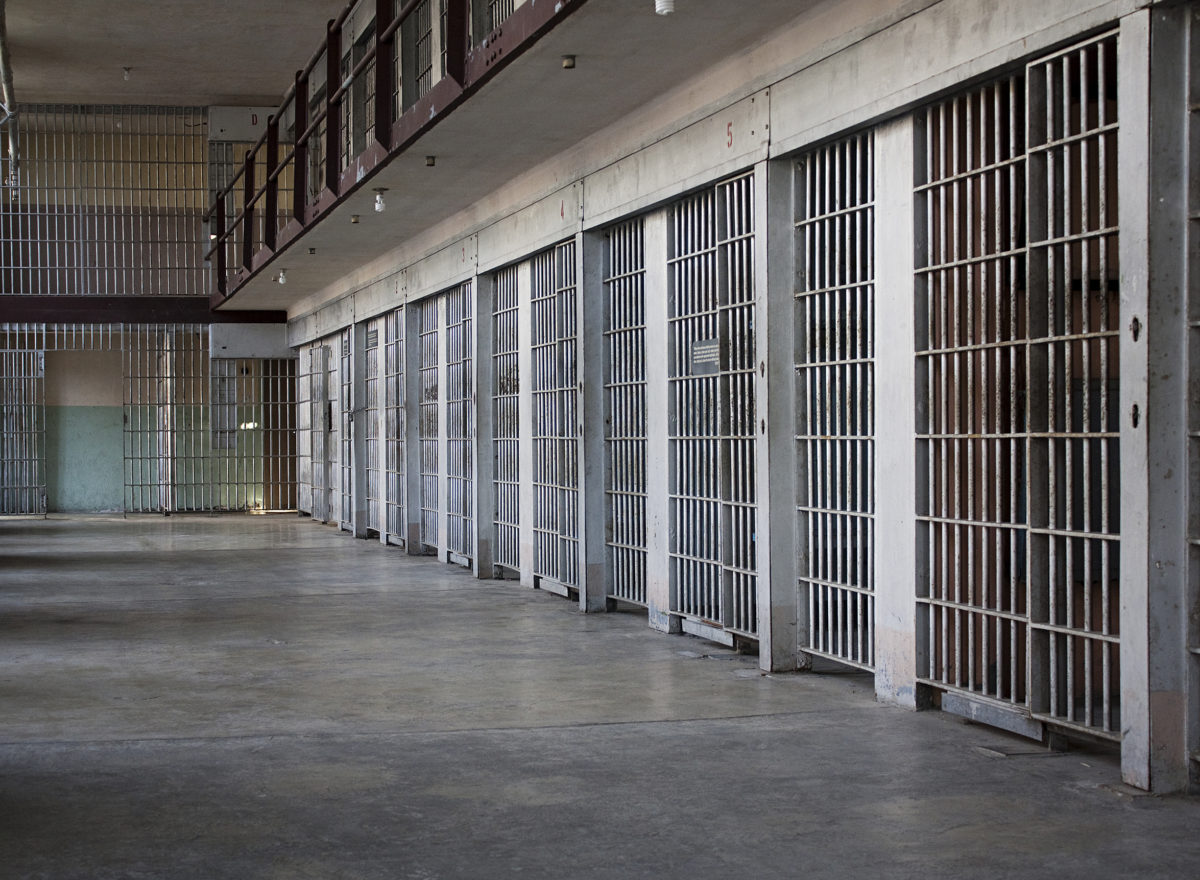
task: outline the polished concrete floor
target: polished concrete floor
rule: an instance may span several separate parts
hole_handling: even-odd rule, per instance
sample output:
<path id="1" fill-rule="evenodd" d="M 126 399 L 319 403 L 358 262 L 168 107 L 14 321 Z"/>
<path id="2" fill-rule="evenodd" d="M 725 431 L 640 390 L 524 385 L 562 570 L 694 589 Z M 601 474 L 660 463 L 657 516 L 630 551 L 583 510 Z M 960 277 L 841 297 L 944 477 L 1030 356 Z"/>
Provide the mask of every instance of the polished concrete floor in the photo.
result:
<path id="1" fill-rule="evenodd" d="M 432 878 L 979 877 L 1199 877 L 1200 800 L 1135 796 L 1122 787 L 1112 750 L 1082 747 L 1060 754 L 938 712 L 909 713 L 874 702 L 869 679 L 859 674 L 761 675 L 754 660 L 693 638 L 655 634 L 633 613 L 584 616 L 560 598 L 505 582 L 473 580 L 465 573 L 289 516 L 0 520 L 0 878 Z"/>

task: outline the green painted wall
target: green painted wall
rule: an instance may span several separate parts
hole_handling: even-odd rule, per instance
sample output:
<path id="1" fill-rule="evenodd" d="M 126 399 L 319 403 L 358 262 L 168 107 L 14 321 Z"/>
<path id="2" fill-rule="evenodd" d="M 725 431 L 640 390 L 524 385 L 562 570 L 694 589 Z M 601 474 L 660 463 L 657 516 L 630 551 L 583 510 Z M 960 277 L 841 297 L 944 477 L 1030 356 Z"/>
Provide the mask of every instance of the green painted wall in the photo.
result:
<path id="1" fill-rule="evenodd" d="M 123 411 L 121 406 L 46 406 L 47 507 L 50 512 L 120 512 L 123 508 Z"/>

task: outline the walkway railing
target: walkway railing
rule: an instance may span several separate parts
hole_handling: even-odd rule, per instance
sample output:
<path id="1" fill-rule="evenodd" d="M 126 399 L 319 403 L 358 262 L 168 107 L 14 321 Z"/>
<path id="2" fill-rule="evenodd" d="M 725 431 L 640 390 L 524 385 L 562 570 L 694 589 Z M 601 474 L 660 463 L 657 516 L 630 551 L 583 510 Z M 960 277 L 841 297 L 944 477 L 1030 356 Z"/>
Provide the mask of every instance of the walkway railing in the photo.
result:
<path id="1" fill-rule="evenodd" d="M 585 1 L 569 0 L 555 4 L 513 0 L 352 0 L 338 17 L 328 22 L 324 43 L 299 72 L 257 142 L 248 150 L 206 213 L 211 245 L 206 257 L 215 266 L 215 304 L 220 304 L 269 262 L 271 258 L 367 181 L 377 171 L 527 46 Z M 365 26 L 355 20 L 367 16 Z"/>

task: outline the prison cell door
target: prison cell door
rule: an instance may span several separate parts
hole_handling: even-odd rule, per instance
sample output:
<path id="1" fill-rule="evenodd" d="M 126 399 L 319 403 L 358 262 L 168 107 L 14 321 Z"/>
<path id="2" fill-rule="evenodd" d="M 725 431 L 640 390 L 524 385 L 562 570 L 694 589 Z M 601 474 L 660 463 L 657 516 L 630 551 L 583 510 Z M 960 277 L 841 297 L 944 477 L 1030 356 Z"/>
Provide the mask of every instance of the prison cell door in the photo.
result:
<path id="1" fill-rule="evenodd" d="M 380 410 L 381 334 L 384 319 L 376 318 L 367 323 L 364 347 L 364 387 L 363 391 L 364 433 L 362 448 L 364 457 L 366 504 L 366 527 L 369 533 L 379 534 L 383 527 L 382 507 L 384 486 L 381 480 Z"/>
<path id="2" fill-rule="evenodd" d="M 537 256 L 531 262 L 531 336 L 533 420 L 533 522 L 535 583 L 544 589 L 565 594 L 579 585 L 579 448 L 578 421 L 576 244 L 571 240 Z"/>
<path id="3" fill-rule="evenodd" d="M 405 546 L 407 542 L 406 455 L 406 436 L 407 424 L 405 382 L 405 341 L 404 308 L 400 307 L 387 314 L 384 319 L 384 385 L 383 404 L 385 409 L 384 434 L 384 471 L 386 479 L 385 507 L 386 513 L 386 538 L 389 543 Z"/>
<path id="4" fill-rule="evenodd" d="M 441 422 L 439 402 L 440 397 L 439 354 L 440 298 L 426 299 L 418 305 L 419 385 L 420 396 L 418 406 L 421 477 L 419 538 L 427 550 L 436 552 L 440 541 L 440 482 L 439 475 Z"/>
<path id="5" fill-rule="evenodd" d="M 7 350 L 2 352 L 3 370 L 0 385 L 3 395 L 0 401 L 2 420 L 0 438 L 0 515 L 46 514 L 45 413 L 44 352 L 40 350 Z"/>
<path id="6" fill-rule="evenodd" d="M 312 485 L 311 512 L 312 518 L 321 522 L 330 522 L 332 515 L 330 502 L 332 485 L 332 404 L 329 393 L 332 382 L 332 354 L 329 344 L 321 343 L 310 349 L 311 463 L 311 477 Z"/>
<path id="7" fill-rule="evenodd" d="M 474 372 L 474 284 L 470 280 L 443 294 L 445 322 L 445 423 L 447 524 L 446 549 L 450 561 L 469 566 L 475 555 L 474 493 L 475 407 Z"/>
<path id="8" fill-rule="evenodd" d="M 873 135 L 867 131 L 802 155 L 795 165 L 796 342 L 797 348 L 796 380 L 800 586 L 797 605 L 806 618 L 800 650 L 866 669 L 874 668 L 874 268 L 874 192 Z"/>
<path id="9" fill-rule="evenodd" d="M 494 386 L 492 390 L 495 505 L 495 561 L 497 565 L 518 573 L 521 565 L 520 542 L 520 447 L 519 286 L 519 267 L 513 266 L 496 272 L 493 323 L 493 366 Z"/>
<path id="10" fill-rule="evenodd" d="M 669 271 L 669 408 L 672 612 L 681 618 L 684 630 L 731 645 L 736 635 L 757 639 L 756 554 L 757 490 L 755 436 L 754 217 L 753 175 L 742 175 L 675 204 L 670 210 Z"/>
<path id="11" fill-rule="evenodd" d="M 605 300 L 606 398 L 606 482 L 608 530 L 608 589 L 610 597 L 642 606 L 647 604 L 647 468 L 646 364 L 645 225 L 641 218 L 612 227 L 606 233 Z"/>
<path id="12" fill-rule="evenodd" d="M 925 233 L 918 276 L 918 393 L 925 419 L 920 431 L 925 489 L 921 514 L 920 678 L 943 692 L 942 708 L 987 714 L 994 723 L 1038 737 L 1043 722 L 1115 740 L 1121 738 L 1119 647 L 1119 501 L 1117 186 L 1117 53 L 1114 33 L 1031 62 L 1022 71 L 927 109 L 918 132 L 917 228 Z"/>
<path id="13" fill-rule="evenodd" d="M 425 545 L 447 561 L 470 567 L 475 555 L 474 457 L 475 453 L 474 327 L 474 284 L 468 281 L 420 303 L 418 319 L 420 387 L 419 426 L 421 473 L 421 539 Z"/>

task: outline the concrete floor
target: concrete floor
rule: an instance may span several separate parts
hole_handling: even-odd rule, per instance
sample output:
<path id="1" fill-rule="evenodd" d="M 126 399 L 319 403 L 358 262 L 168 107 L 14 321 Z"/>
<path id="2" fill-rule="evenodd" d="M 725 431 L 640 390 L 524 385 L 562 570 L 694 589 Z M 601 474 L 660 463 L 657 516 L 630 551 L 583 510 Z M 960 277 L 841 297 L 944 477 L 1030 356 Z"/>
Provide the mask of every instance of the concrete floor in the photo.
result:
<path id="1" fill-rule="evenodd" d="M 760 675 L 754 660 L 695 639 L 654 634 L 633 612 L 584 617 L 562 599 L 507 582 L 474 581 L 466 573 L 291 517 L 0 520 L 0 878 L 544 878 L 861 877 L 1200 877 L 1200 800 L 1134 797 L 1123 789 L 1112 749 L 1082 748 L 1063 754 L 936 712 L 912 713 L 874 703 L 868 677 L 855 674 Z"/>

